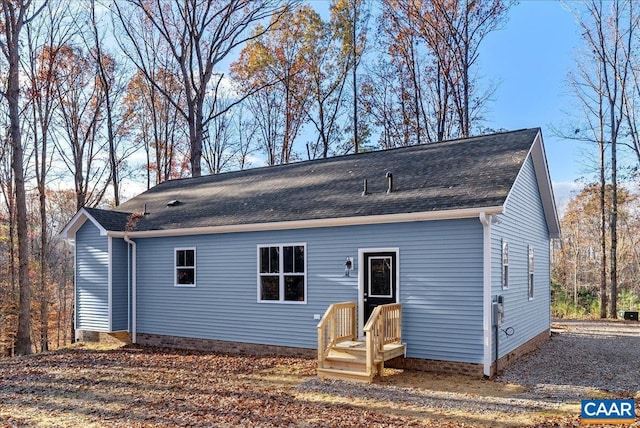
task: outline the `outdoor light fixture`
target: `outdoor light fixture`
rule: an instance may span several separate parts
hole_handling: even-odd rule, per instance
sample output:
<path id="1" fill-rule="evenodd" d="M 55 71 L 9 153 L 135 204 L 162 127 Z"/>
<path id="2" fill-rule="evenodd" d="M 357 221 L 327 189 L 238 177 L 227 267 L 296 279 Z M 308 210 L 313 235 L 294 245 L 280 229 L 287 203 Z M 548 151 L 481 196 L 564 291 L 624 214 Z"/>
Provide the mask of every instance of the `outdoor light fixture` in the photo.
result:
<path id="1" fill-rule="evenodd" d="M 346 257 L 344 265 L 345 269 L 345 276 L 348 277 L 350 276 L 350 273 L 353 269 L 353 258 L 351 257 Z"/>

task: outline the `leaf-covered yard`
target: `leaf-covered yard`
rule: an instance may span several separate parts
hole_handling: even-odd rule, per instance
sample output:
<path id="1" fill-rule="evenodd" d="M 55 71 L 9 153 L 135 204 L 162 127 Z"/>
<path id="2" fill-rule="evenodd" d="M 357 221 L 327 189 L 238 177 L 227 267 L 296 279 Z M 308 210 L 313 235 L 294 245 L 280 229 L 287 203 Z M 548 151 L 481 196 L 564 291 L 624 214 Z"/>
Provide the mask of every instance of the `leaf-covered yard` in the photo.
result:
<path id="1" fill-rule="evenodd" d="M 506 411 L 482 409 L 484 400 L 510 400 L 510 395 L 521 391 L 518 386 L 468 378 L 411 372 L 390 371 L 391 376 L 373 386 L 333 383 L 325 392 L 321 383 L 315 381 L 315 361 L 298 358 L 231 356 L 152 348 L 129 347 L 108 349 L 82 346 L 61 351 L 0 361 L 0 426 L 112 427 L 216 426 L 276 427 L 287 426 L 357 427 L 426 426 L 448 427 L 457 426 L 555 426 L 559 420 L 566 426 L 579 426 L 575 407 L 548 412 L 535 409 L 515 415 Z M 442 404 L 436 408 L 399 398 L 398 391 L 404 390 L 437 396 Z M 349 395 L 356 388 L 370 388 L 369 393 L 359 396 Z M 469 412 L 455 403 L 473 402 L 475 407 Z M 301 388 L 300 384 L 311 384 L 312 388 Z"/>

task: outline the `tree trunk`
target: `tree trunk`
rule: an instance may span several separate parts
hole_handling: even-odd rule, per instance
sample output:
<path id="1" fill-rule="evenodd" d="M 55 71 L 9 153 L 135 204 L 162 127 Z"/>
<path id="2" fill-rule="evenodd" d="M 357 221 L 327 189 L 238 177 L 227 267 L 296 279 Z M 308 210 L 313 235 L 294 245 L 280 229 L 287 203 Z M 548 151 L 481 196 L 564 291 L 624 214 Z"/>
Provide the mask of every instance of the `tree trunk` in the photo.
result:
<path id="1" fill-rule="evenodd" d="M 605 170 L 606 166 L 605 161 L 604 123 L 603 98 L 599 96 L 599 103 L 598 107 L 600 124 L 599 129 L 599 139 L 598 143 L 599 149 L 599 165 L 600 187 L 599 191 L 600 225 L 601 264 L 600 273 L 600 298 L 601 302 L 600 313 L 600 318 L 605 319 L 607 315 L 608 298 L 607 297 L 607 251 L 606 228 L 607 224 L 606 211 L 606 179 Z"/>
<path id="2" fill-rule="evenodd" d="M 461 129 L 462 133 L 461 136 L 465 138 L 469 136 L 470 132 L 469 116 L 469 75 L 470 71 L 469 58 L 470 41 L 469 34 L 469 13 L 470 13 L 468 0 L 465 2 L 464 21 L 464 33 L 463 47 L 464 51 L 463 72 L 462 78 L 463 82 L 463 121 Z"/>
<path id="3" fill-rule="evenodd" d="M 357 16 L 357 2 L 353 1 L 353 9 L 352 34 L 352 57 L 353 61 L 352 68 L 353 92 L 353 129 L 354 149 L 354 153 L 358 154 L 360 149 L 359 147 L 358 124 L 357 88 L 357 51 L 356 38 L 357 34 L 356 30 Z"/>
<path id="4" fill-rule="evenodd" d="M 189 121 L 190 145 L 190 159 L 191 173 L 192 177 L 200 177 L 201 175 L 202 142 L 203 130 L 202 115 L 197 113 L 195 108 L 189 112 L 192 116 Z M 201 111 L 200 107 L 197 111 Z"/>
<path id="5" fill-rule="evenodd" d="M 70 343 L 75 343 L 76 341 L 75 317 L 75 293 L 74 291 L 74 295 L 71 301 L 71 306 L 69 310 L 70 332 Z M 66 286 L 65 289 L 65 302 L 67 299 Z M 64 342 L 66 343 L 66 335 L 65 333 L 65 338 Z M 66 328 L 65 331 L 66 332 Z"/>
<path id="6" fill-rule="evenodd" d="M 606 227 L 607 221 L 606 217 L 605 196 L 606 185 L 605 172 L 605 168 L 604 157 L 605 159 L 604 142 L 602 140 L 599 142 L 600 148 L 600 231 L 601 257 L 600 282 L 600 298 L 601 302 L 600 313 L 600 318 L 606 318 L 607 314 L 607 254 Z"/>
<path id="7" fill-rule="evenodd" d="M 30 321 L 31 288 L 29 274 L 29 263 L 27 217 L 24 171 L 24 157 L 21 139 L 20 117 L 19 40 L 20 31 L 22 26 L 23 11 L 17 11 L 19 15 L 11 22 L 6 22 L 7 47 L 9 67 L 6 96 L 8 100 L 10 123 L 10 131 L 12 150 L 12 167 L 14 175 L 18 245 L 18 270 L 19 292 L 18 330 L 16 338 L 16 354 L 21 355 L 31 354 Z M 5 4 L 4 8 L 15 8 L 10 4 Z"/>
<path id="8" fill-rule="evenodd" d="M 112 88 L 110 84 L 108 76 L 103 63 L 103 56 L 97 28 L 98 28 L 95 13 L 95 0 L 91 1 L 91 16 L 95 42 L 96 56 L 96 64 L 98 68 L 98 72 L 102 83 L 105 97 L 105 104 L 107 116 L 107 135 L 109 147 L 109 159 L 111 171 L 111 178 L 114 196 L 114 203 L 116 207 L 120 204 L 119 193 L 119 188 L 118 165 L 115 144 L 115 137 L 114 132 L 111 94 Z"/>
<path id="9" fill-rule="evenodd" d="M 610 286 L 611 292 L 610 317 L 616 320 L 617 316 L 617 244 L 617 212 L 618 208 L 617 193 L 617 145 L 616 138 L 613 138 L 611 142 L 611 178 L 612 182 L 611 185 L 612 189 L 611 194 L 612 206 L 610 224 L 610 237 L 611 241 L 610 256 Z"/>
<path id="10" fill-rule="evenodd" d="M 40 294 L 40 299 L 41 337 L 41 351 L 49 351 L 48 340 L 48 317 L 49 313 L 48 308 L 49 302 L 47 288 L 47 262 L 46 258 L 47 254 L 47 224 L 46 201 L 45 184 L 43 180 L 39 185 L 39 189 L 41 230 L 40 271 Z M 42 168 L 41 174 L 45 173 L 46 161 L 44 141 L 43 139 L 43 145 Z"/>
<path id="11" fill-rule="evenodd" d="M 114 138 L 112 111 L 110 97 L 110 88 L 106 87 L 105 88 L 106 105 L 107 117 L 107 124 L 109 147 L 109 157 L 111 168 L 111 176 L 114 195 L 114 202 L 115 206 L 120 206 L 119 189 L 118 165 Z M 103 75 L 103 82 L 106 86 L 106 77 Z"/>

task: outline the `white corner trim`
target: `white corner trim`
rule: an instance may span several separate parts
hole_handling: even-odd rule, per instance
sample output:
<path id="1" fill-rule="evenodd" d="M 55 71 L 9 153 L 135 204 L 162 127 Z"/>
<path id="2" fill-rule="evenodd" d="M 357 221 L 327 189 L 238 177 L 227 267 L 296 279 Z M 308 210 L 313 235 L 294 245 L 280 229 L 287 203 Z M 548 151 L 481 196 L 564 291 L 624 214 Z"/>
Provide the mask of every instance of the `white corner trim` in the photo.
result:
<path id="1" fill-rule="evenodd" d="M 131 331 L 132 343 L 135 344 L 137 343 L 137 251 L 136 242 L 132 240 L 125 234 L 123 238 L 127 243 L 131 245 L 132 249 L 131 266 L 132 264 L 131 271 L 127 273 L 130 275 L 132 285 L 131 296 L 132 301 L 131 304 Z"/>
<path id="2" fill-rule="evenodd" d="M 483 226 L 483 346 L 484 350 L 483 355 L 483 372 L 485 376 L 491 376 L 492 350 L 492 335 L 491 331 L 492 317 L 492 298 L 491 294 L 492 290 L 491 277 L 491 217 L 484 212 L 480 212 L 479 219 Z"/>
<path id="3" fill-rule="evenodd" d="M 113 294 L 112 290 L 113 272 L 112 274 L 113 263 L 112 256 L 113 258 L 112 243 L 112 237 L 108 235 L 108 331 L 111 331 L 113 327 L 112 322 L 112 308 L 113 310 L 112 294 Z"/>
<path id="4" fill-rule="evenodd" d="M 73 322 L 74 328 L 74 336 L 72 339 L 74 342 L 78 340 L 79 337 L 78 332 L 78 309 L 77 286 L 77 275 L 78 277 L 77 268 L 77 245 L 74 245 L 73 248 L 74 267 L 73 272 L 74 276 L 73 277 L 73 291 L 74 289 L 73 301 L 74 305 L 73 306 L 74 312 L 73 316 L 74 316 Z"/>

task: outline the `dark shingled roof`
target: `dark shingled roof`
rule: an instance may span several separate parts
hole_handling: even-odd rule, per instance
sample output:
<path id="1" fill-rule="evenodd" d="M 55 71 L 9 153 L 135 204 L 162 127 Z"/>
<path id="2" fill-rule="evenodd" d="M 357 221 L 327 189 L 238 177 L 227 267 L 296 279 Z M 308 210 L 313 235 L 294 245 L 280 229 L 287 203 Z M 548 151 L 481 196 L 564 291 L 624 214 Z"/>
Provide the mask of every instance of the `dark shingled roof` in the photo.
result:
<path id="1" fill-rule="evenodd" d="M 193 178 L 174 180 L 160 184 L 120 205 L 113 211 L 87 209 L 89 213 L 108 230 L 124 231 L 127 213 L 146 209 L 146 215 L 136 224 L 135 231 L 235 225 L 407 213 L 502 206 L 540 129 L 534 128 L 470 138 L 296 163 L 273 167 L 266 167 Z M 387 171 L 393 174 L 394 192 L 387 194 Z M 368 181 L 369 195 L 362 196 L 364 178 Z M 175 207 L 166 205 L 173 200 L 180 201 Z"/>
<path id="2" fill-rule="evenodd" d="M 114 231 L 124 231 L 127 223 L 127 217 L 132 213 L 121 212 L 113 210 L 106 210 L 94 208 L 89 208 L 85 207 L 84 209 L 99 223 L 107 230 Z"/>

